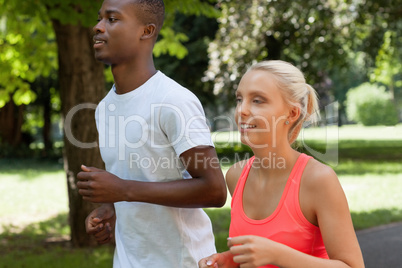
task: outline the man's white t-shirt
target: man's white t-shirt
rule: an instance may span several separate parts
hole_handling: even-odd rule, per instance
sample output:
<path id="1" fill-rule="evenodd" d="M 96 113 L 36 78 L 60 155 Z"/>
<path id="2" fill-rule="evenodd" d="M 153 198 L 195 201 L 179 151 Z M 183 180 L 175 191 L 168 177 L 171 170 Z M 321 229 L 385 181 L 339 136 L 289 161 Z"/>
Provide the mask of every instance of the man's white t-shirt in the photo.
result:
<path id="1" fill-rule="evenodd" d="M 161 182 L 191 178 L 178 156 L 187 150 L 200 145 L 213 146 L 202 106 L 194 94 L 159 71 L 140 87 L 128 93 L 120 95 L 116 94 L 114 86 L 107 95 L 99 104 L 96 110 L 96 121 L 99 134 L 99 145 L 102 158 L 106 166 L 106 170 L 123 179 L 151 182 Z M 114 261 L 114 268 L 149 268 L 179 268 L 196 267 L 199 260 L 216 252 L 210 219 L 202 209 L 177 208 L 138 202 L 118 202 L 114 204 L 117 216 L 115 232 L 116 246 Z M 200 159 L 197 164 L 204 164 Z"/>

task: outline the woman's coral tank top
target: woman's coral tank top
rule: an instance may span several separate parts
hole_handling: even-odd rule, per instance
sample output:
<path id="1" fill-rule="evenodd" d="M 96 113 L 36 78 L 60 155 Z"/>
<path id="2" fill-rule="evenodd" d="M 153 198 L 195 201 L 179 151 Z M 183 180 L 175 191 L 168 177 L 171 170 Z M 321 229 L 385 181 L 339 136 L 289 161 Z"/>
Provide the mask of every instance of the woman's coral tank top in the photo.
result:
<path id="1" fill-rule="evenodd" d="M 299 200 L 299 193 L 301 177 L 308 161 L 311 157 L 302 153 L 298 158 L 292 170 L 277 208 L 267 219 L 255 220 L 248 218 L 243 209 L 243 192 L 246 180 L 255 157 L 250 158 L 246 164 L 239 179 L 232 197 L 231 208 L 231 222 L 228 236 L 233 237 L 247 235 L 254 235 L 264 237 L 283 244 L 302 252 L 314 256 L 329 259 L 322 239 L 320 228 L 310 223 L 304 216 L 301 210 Z M 277 267 L 272 265 L 260 266 L 263 267 Z"/>

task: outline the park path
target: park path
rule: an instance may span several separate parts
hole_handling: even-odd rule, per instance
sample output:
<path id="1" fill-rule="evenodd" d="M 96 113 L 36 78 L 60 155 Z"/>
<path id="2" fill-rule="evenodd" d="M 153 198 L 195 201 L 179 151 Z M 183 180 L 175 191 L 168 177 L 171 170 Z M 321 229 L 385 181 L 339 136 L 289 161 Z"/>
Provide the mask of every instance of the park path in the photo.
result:
<path id="1" fill-rule="evenodd" d="M 363 230 L 357 231 L 357 235 L 364 258 L 366 268 L 402 268 L 402 222 L 399 222 L 386 225 Z"/>

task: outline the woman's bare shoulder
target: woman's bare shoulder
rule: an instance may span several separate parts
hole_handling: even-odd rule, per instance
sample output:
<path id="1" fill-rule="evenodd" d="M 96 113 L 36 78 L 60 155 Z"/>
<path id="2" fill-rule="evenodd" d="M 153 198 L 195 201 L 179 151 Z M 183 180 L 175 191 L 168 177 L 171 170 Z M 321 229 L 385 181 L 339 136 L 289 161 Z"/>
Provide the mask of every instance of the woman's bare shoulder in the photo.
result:
<path id="1" fill-rule="evenodd" d="M 334 170 L 329 166 L 320 162 L 313 158 L 309 160 L 309 161 L 305 168 L 303 176 L 309 179 L 306 179 L 312 183 L 325 183 L 329 180 L 338 180 L 337 176 Z"/>
<path id="2" fill-rule="evenodd" d="M 340 191 L 333 191 L 336 189 L 341 190 L 342 188 L 336 173 L 331 167 L 327 165 L 322 163 L 315 159 L 310 159 L 304 170 L 302 178 L 302 183 L 304 187 L 310 194 L 314 193 L 316 197 L 321 196 L 315 194 L 320 193 L 324 195 L 328 194 L 332 194 Z"/>
<path id="3" fill-rule="evenodd" d="M 244 160 L 237 162 L 230 167 L 225 176 L 227 185 L 230 193 L 233 195 L 234 190 L 240 177 L 243 170 L 248 161 L 248 159 L 246 160 Z"/>

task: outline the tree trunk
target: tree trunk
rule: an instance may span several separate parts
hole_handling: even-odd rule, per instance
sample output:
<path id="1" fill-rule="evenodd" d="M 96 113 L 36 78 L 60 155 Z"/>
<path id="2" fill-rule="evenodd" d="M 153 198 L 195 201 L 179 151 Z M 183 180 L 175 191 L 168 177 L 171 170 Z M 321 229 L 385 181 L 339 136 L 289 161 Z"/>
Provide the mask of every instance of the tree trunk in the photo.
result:
<path id="1" fill-rule="evenodd" d="M 47 92 L 43 102 L 43 117 L 44 123 L 42 131 L 43 142 L 44 144 L 44 149 L 43 156 L 47 156 L 52 150 L 53 144 L 52 146 L 51 129 L 51 117 L 52 113 L 51 108 L 51 99 L 50 92 Z"/>
<path id="2" fill-rule="evenodd" d="M 83 201 L 76 187 L 76 176 L 79 171 L 82 164 L 96 167 L 103 168 L 103 163 L 100 157 L 99 149 L 95 143 L 97 139 L 97 132 L 94 117 L 94 106 L 102 99 L 105 94 L 105 85 L 103 71 L 103 65 L 95 60 L 94 56 L 92 36 L 92 29 L 77 25 L 63 25 L 57 20 L 53 20 L 52 23 L 55 31 L 58 48 L 60 94 L 62 106 L 62 114 L 64 125 L 64 165 L 67 176 L 68 191 L 70 212 L 69 216 L 71 231 L 71 238 L 73 246 L 77 247 L 90 246 L 94 245 L 95 241 L 86 234 L 84 222 L 87 216 L 96 205 Z M 68 134 L 73 134 L 73 138 Z"/>
<path id="3" fill-rule="evenodd" d="M 22 132 L 21 128 L 23 120 L 24 105 L 17 106 L 11 99 L 5 106 L 0 109 L 0 142 L 11 145 L 11 147 L 17 147 L 23 142 L 22 137 Z"/>

